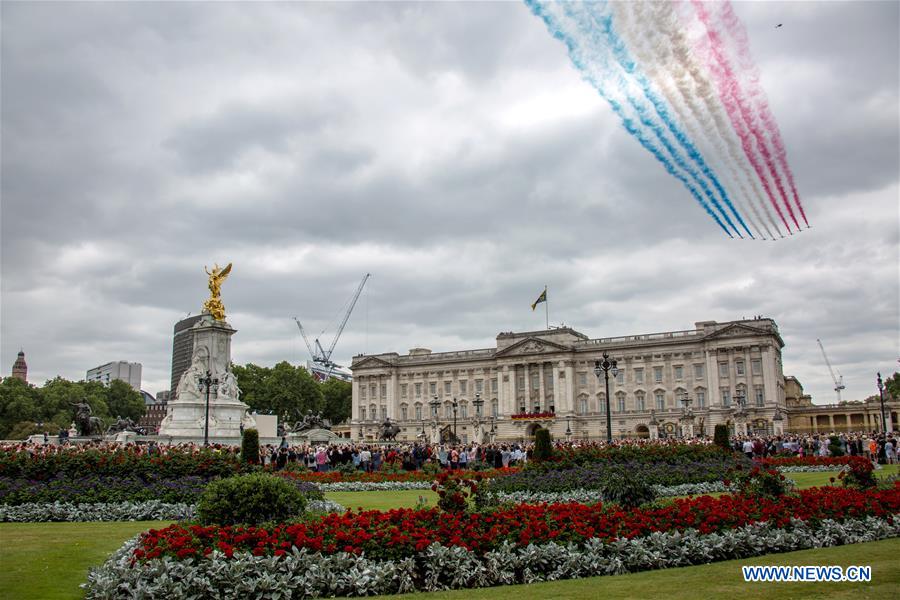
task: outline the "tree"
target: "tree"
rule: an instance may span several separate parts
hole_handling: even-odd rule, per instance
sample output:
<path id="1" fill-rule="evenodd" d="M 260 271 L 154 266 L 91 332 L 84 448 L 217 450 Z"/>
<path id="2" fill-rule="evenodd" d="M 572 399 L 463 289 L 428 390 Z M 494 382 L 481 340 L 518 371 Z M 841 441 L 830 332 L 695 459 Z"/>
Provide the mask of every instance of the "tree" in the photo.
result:
<path id="1" fill-rule="evenodd" d="M 43 420 L 43 415 L 40 407 L 41 403 L 41 395 L 39 390 L 32 385 L 17 378 L 9 377 L 0 382 L 0 439 L 9 438 L 12 430 L 20 429 L 19 425 L 24 422 L 34 424 Z"/>
<path id="2" fill-rule="evenodd" d="M 337 424 L 343 422 L 351 416 L 352 402 L 352 383 L 335 378 L 331 378 L 319 385 L 324 399 L 323 417 L 327 419 L 333 424 Z"/>
<path id="3" fill-rule="evenodd" d="M 146 409 L 143 397 L 139 392 L 135 390 L 127 383 L 121 380 L 113 380 L 105 390 L 107 399 L 106 401 L 110 416 L 115 417 L 129 418 L 136 422 L 144 415 Z"/>
<path id="4" fill-rule="evenodd" d="M 549 460 L 552 456 L 553 449 L 551 441 L 551 435 L 549 430 L 544 428 L 540 428 L 535 431 L 534 436 L 535 444 L 533 454 L 534 461 L 538 462 L 541 461 Z"/>
<path id="5" fill-rule="evenodd" d="M 900 399 L 900 372 L 895 372 L 891 377 L 883 380 L 884 385 L 885 399 L 886 401 L 892 398 L 895 399 Z"/>
<path id="6" fill-rule="evenodd" d="M 233 371 L 238 380 L 238 384 L 242 391 L 241 400 L 260 413 L 277 415 L 282 422 L 293 422 L 308 411 L 316 413 L 322 411 L 324 404 L 322 391 L 311 375 L 302 367 L 295 367 L 285 360 L 270 368 L 249 364 L 242 366 L 234 366 Z"/>
<path id="7" fill-rule="evenodd" d="M 727 426 L 724 424 L 716 424 L 714 431 L 714 444 L 715 444 L 727 450 L 731 450 Z"/>

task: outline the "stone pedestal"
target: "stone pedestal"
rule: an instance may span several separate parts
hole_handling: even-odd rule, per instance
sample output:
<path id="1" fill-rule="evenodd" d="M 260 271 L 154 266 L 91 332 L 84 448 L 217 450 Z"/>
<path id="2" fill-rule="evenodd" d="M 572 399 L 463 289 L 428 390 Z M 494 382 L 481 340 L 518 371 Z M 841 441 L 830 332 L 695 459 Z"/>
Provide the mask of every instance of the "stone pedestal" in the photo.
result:
<path id="1" fill-rule="evenodd" d="M 168 403 L 166 416 L 160 424 L 159 436 L 202 438 L 205 432 L 207 393 L 205 386 L 201 389 L 199 381 L 208 371 L 219 384 L 209 386 L 209 438 L 240 438 L 242 424 L 245 429 L 255 427 L 255 420 L 247 412 L 248 406 L 239 400 L 240 391 L 235 377 L 231 371 L 230 338 L 236 332 L 226 321 L 216 321 L 209 313 L 204 313 L 201 319 L 189 330 L 193 340 L 192 364 L 179 380 L 174 399 Z"/>

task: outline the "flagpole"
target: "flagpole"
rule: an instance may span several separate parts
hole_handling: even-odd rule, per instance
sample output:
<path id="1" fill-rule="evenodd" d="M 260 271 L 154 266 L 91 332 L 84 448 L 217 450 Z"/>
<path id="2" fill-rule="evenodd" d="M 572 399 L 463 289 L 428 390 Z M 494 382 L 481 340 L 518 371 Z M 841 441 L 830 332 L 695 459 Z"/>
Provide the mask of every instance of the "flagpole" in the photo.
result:
<path id="1" fill-rule="evenodd" d="M 544 295 L 545 297 L 545 305 L 546 325 L 546 329 L 549 330 L 549 302 L 547 294 L 547 286 L 545 285 Z"/>

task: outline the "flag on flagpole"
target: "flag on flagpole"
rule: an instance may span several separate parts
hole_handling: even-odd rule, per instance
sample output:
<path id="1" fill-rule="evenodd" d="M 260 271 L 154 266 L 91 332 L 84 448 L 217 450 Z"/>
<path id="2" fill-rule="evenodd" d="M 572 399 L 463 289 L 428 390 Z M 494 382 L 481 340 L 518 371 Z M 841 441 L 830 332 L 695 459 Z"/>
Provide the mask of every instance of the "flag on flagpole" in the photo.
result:
<path id="1" fill-rule="evenodd" d="M 545 288 L 540 295 L 536 300 L 531 306 L 532 310 L 534 311 L 539 303 L 546 302 L 547 300 L 547 289 Z"/>

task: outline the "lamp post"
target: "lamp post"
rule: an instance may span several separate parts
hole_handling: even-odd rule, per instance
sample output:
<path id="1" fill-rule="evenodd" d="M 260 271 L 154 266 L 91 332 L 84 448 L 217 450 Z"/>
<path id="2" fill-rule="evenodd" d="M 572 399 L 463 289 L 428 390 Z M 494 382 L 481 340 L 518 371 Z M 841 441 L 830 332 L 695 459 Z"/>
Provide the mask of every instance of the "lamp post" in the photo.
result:
<path id="1" fill-rule="evenodd" d="M 737 390 L 735 399 L 738 406 L 738 408 L 735 412 L 735 421 L 736 429 L 735 433 L 738 435 L 748 436 L 748 431 L 746 425 L 746 393 L 743 388 Z M 737 426 L 740 425 L 740 431 L 737 431 Z"/>
<path id="2" fill-rule="evenodd" d="M 200 377 L 198 380 L 198 385 L 199 391 L 203 392 L 205 389 L 205 413 L 204 436 L 204 446 L 209 446 L 209 410 L 210 390 L 218 385 L 218 379 L 212 377 L 211 372 L 207 369 L 205 377 Z"/>
<path id="3" fill-rule="evenodd" d="M 880 401 L 880 405 L 882 425 L 882 432 L 887 434 L 886 421 L 884 401 L 883 392 L 884 386 L 880 372 L 877 375 L 877 387 L 879 391 Z"/>
<path id="4" fill-rule="evenodd" d="M 457 417 L 458 403 L 455 397 L 452 400 L 453 422 L 453 443 L 458 443 L 457 430 Z"/>
<path id="5" fill-rule="evenodd" d="M 682 438 L 694 438 L 693 425 L 693 420 L 694 416 L 691 410 L 692 399 L 690 397 L 686 391 L 681 397 L 682 407 Z"/>
<path id="6" fill-rule="evenodd" d="M 599 381 L 601 373 L 604 375 L 606 396 L 605 398 L 606 406 L 606 420 L 607 442 L 612 444 L 611 418 L 611 414 L 609 388 L 609 373 L 612 372 L 614 378 L 618 375 L 617 362 L 615 359 L 609 360 L 608 353 L 604 352 L 602 356 L 603 361 L 595 361 L 594 373 Z"/>
<path id="7" fill-rule="evenodd" d="M 494 416 L 491 417 L 490 443 L 494 443 L 495 438 L 496 434 L 496 420 Z"/>
<path id="8" fill-rule="evenodd" d="M 567 415 L 566 417 L 567 427 L 565 434 L 567 439 L 567 442 L 571 442 L 572 432 L 570 425 L 571 419 L 571 415 Z"/>

